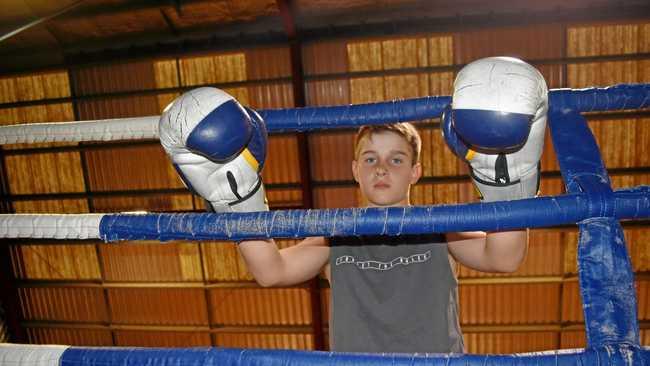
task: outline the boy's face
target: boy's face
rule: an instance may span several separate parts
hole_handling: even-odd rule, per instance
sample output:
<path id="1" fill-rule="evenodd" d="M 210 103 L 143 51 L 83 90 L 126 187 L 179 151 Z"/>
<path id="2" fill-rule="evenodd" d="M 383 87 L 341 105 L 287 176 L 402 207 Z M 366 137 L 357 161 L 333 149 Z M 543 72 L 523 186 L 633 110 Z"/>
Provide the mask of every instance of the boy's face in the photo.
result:
<path id="1" fill-rule="evenodd" d="M 416 183 L 421 175 L 421 167 L 419 163 L 413 164 L 412 148 L 403 136 L 391 131 L 382 131 L 373 133 L 360 141 L 359 153 L 352 165 L 354 178 L 359 183 L 361 191 L 370 206 L 400 206 L 409 204 L 409 193 L 410 185 Z"/>

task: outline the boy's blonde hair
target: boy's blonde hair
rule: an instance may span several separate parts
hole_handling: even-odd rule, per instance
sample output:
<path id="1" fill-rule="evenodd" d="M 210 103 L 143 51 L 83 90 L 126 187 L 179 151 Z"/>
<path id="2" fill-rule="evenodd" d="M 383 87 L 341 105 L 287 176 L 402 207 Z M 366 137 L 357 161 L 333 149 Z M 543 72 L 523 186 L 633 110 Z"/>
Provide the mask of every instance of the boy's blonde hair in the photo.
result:
<path id="1" fill-rule="evenodd" d="M 411 123 L 405 122 L 400 123 L 376 125 L 365 125 L 360 127 L 355 138 L 355 160 L 358 160 L 362 141 L 370 138 L 373 134 L 386 131 L 394 132 L 404 138 L 411 148 L 413 157 L 412 164 L 414 165 L 419 162 L 421 147 L 421 138 L 416 128 Z"/>

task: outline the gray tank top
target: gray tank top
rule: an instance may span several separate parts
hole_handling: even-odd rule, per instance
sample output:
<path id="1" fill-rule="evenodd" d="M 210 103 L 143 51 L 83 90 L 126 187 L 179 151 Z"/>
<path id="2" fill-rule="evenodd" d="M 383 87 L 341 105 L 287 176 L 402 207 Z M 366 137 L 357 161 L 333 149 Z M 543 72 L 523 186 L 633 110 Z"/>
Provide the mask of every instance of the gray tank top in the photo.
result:
<path id="1" fill-rule="evenodd" d="M 457 281 L 449 261 L 447 246 L 443 235 L 435 235 L 391 237 L 386 236 L 330 238 L 331 299 L 330 334 L 331 350 L 342 352 L 362 352 L 383 353 L 388 352 L 417 353 L 464 353 L 464 346 L 458 318 Z"/>

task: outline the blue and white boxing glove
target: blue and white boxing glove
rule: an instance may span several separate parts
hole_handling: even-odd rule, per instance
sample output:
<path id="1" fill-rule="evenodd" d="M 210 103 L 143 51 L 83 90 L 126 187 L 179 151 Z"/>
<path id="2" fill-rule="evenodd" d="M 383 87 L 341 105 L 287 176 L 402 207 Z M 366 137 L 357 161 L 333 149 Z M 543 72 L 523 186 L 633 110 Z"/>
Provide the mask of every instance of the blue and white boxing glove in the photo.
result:
<path id="1" fill-rule="evenodd" d="M 255 111 L 241 106 L 237 100 L 227 93 L 217 88 L 203 87 L 188 91 L 177 98 L 165 108 L 159 121 L 159 134 L 161 143 L 185 185 L 193 192 L 204 198 L 215 212 L 247 212 L 268 210 L 262 180 L 260 174 L 266 157 L 267 135 L 265 123 Z"/>
<path id="2" fill-rule="evenodd" d="M 498 201 L 519 199 L 533 197 L 538 193 L 540 180 L 540 160 L 543 149 L 548 107 L 548 90 L 544 79 L 540 72 L 532 66 L 516 58 L 504 57 L 491 57 L 475 61 L 465 66 L 458 74 L 455 80 L 452 104 L 443 112 L 441 128 L 444 139 L 453 152 L 469 164 L 471 177 L 483 201 Z"/>

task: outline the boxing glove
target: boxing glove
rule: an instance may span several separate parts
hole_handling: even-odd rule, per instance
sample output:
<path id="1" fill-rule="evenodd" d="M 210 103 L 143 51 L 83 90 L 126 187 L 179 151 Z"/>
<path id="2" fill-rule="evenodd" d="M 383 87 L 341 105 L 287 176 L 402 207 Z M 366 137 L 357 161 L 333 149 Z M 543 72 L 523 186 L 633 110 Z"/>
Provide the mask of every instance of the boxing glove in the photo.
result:
<path id="1" fill-rule="evenodd" d="M 445 141 L 454 153 L 468 163 L 472 180 L 483 201 L 499 201 L 526 198 L 535 196 L 539 190 L 540 176 L 540 161 L 543 148 L 548 106 L 548 90 L 543 76 L 532 66 L 518 59 L 507 57 L 492 57 L 474 61 L 463 68 L 455 78 L 452 104 L 444 110 L 441 120 L 441 129 Z"/>
<path id="2" fill-rule="evenodd" d="M 159 121 L 159 130 L 160 142 L 186 186 L 194 193 L 204 198 L 215 212 L 244 212 L 268 210 L 261 175 L 266 155 L 267 133 L 264 121 L 254 110 L 245 108 L 235 99 L 227 93 L 219 89 L 208 87 L 203 87 L 188 91 L 177 98 L 165 108 Z"/>

